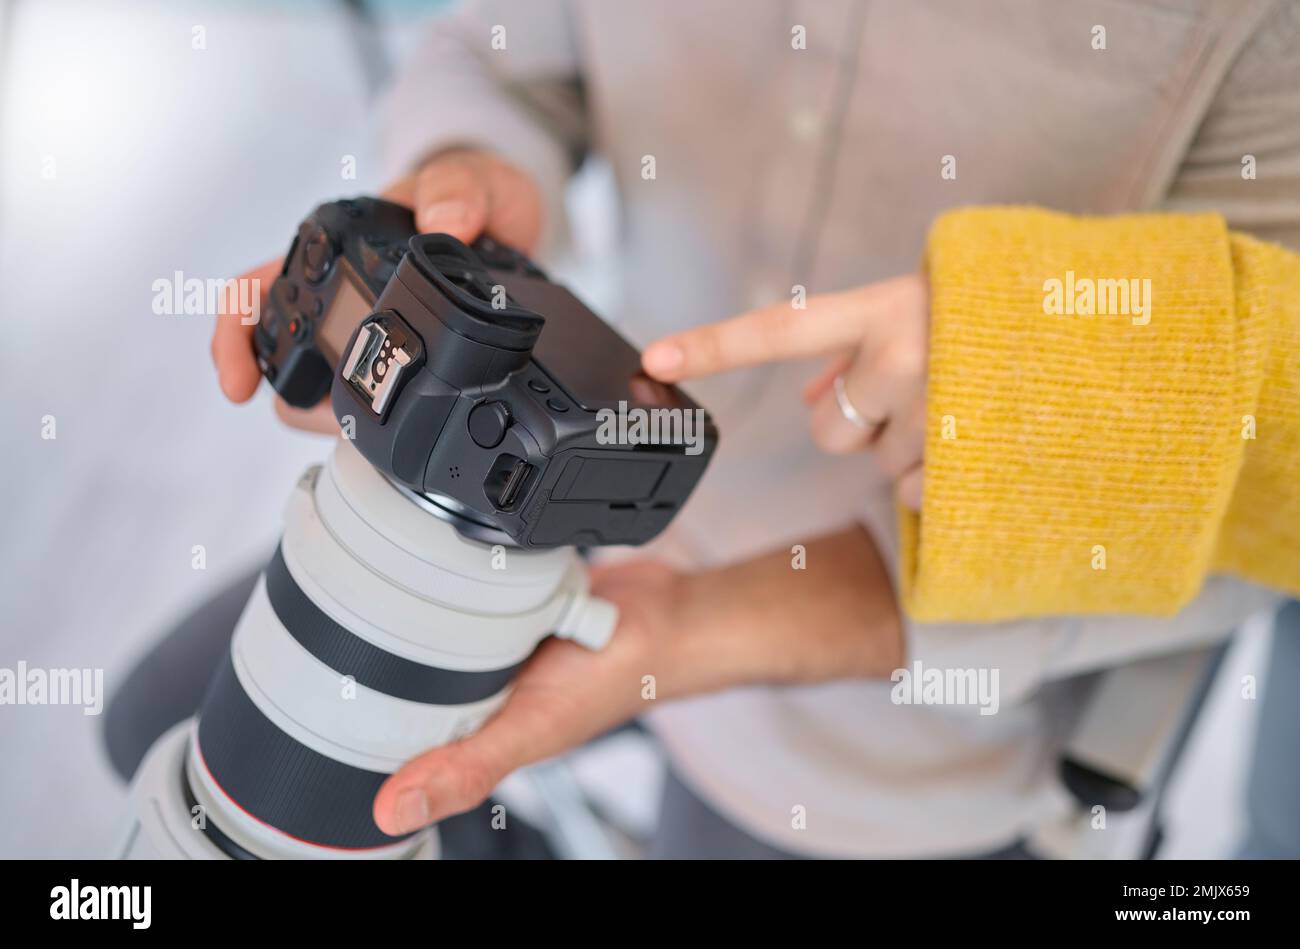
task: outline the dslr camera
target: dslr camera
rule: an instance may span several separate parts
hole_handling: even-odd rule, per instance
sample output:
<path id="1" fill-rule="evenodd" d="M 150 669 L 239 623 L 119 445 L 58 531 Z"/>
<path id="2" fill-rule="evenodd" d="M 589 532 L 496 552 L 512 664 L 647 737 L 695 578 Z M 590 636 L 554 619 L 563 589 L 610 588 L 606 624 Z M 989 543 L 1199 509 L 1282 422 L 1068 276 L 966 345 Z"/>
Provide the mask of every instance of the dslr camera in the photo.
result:
<path id="1" fill-rule="evenodd" d="M 320 206 L 301 226 L 253 339 L 260 365 L 273 386 L 293 405 L 313 405 L 329 392 L 343 434 L 325 463 L 306 470 L 289 496 L 280 543 L 252 593 L 195 719 L 180 723 L 156 742 L 135 776 L 133 817 L 119 851 L 123 857 L 210 859 L 422 859 L 442 852 L 433 828 L 391 838 L 372 820 L 374 796 L 387 777 L 418 753 L 470 734 L 500 709 L 521 669 L 541 642 L 553 636 L 599 650 L 616 628 L 617 608 L 592 594 L 577 546 L 643 543 L 662 530 L 690 494 L 714 450 L 718 436 L 704 411 L 675 389 L 642 376 L 637 352 L 577 299 L 516 251 L 482 239 L 471 248 L 445 234 L 415 235 L 409 211 L 386 202 L 362 198 Z"/>
<path id="2" fill-rule="evenodd" d="M 393 481 L 438 506 L 471 535 L 507 540 L 517 547 L 589 546 L 644 543 L 663 530 L 689 495 L 717 445 L 717 431 L 705 412 L 677 388 L 652 380 L 641 371 L 638 352 L 584 304 L 519 252 L 485 237 L 468 246 L 446 234 L 416 235 L 410 211 L 384 200 L 361 198 L 321 205 L 300 227 L 254 340 L 260 367 L 275 389 L 293 405 L 312 406 L 329 391 L 344 433 L 367 460 Z"/>

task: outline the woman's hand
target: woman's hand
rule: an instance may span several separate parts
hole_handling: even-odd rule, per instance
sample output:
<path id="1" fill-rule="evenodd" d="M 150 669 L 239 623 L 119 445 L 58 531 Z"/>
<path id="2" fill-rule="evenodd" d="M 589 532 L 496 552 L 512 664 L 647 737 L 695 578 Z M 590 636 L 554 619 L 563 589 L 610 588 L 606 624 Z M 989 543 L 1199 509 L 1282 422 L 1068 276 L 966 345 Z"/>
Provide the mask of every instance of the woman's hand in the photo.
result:
<path id="1" fill-rule="evenodd" d="M 743 563 L 687 576 L 657 562 L 640 561 L 593 569 L 592 592 L 619 607 L 619 625 L 606 648 L 593 652 L 563 640 L 546 640 L 521 672 L 505 705 L 481 730 L 460 741 L 431 750 L 405 765 L 382 786 L 374 805 L 374 820 L 387 834 L 401 834 L 476 806 L 512 770 L 570 749 L 647 710 L 656 701 L 754 683 L 810 683 L 842 678 L 886 678 L 903 663 L 902 627 L 890 581 L 872 540 L 859 526 L 805 543 L 803 569 L 794 569 L 789 550 L 779 550 Z"/>
<path id="2" fill-rule="evenodd" d="M 922 275 L 910 274 L 848 291 L 810 296 L 801 310 L 788 303 L 777 304 L 660 340 L 643 352 L 643 367 L 652 377 L 672 382 L 767 362 L 821 356 L 830 358 L 826 369 L 803 393 L 810 407 L 814 441 L 829 453 L 872 451 L 880 468 L 897 481 L 900 498 L 912 508 L 920 507 L 925 426 L 925 395 L 928 342 L 928 288 Z"/>
<path id="3" fill-rule="evenodd" d="M 414 209 L 417 229 L 422 233 L 446 232 L 469 244 L 484 232 L 505 243 L 531 253 L 541 233 L 543 207 L 540 193 L 530 178 L 516 167 L 486 152 L 460 149 L 439 153 L 414 173 L 396 181 L 382 193 L 384 198 Z M 255 324 L 225 311 L 219 315 L 210 347 L 222 391 L 231 402 L 242 403 L 253 397 L 261 378 L 254 356 L 252 340 Z M 297 409 L 277 397 L 275 409 L 282 420 L 293 427 L 330 434 L 337 433 L 338 427 L 327 398 L 311 409 Z M 281 268 L 282 259 L 276 259 L 239 276 L 239 280 L 256 280 L 261 287 L 261 306 L 267 306 L 270 289 Z"/>

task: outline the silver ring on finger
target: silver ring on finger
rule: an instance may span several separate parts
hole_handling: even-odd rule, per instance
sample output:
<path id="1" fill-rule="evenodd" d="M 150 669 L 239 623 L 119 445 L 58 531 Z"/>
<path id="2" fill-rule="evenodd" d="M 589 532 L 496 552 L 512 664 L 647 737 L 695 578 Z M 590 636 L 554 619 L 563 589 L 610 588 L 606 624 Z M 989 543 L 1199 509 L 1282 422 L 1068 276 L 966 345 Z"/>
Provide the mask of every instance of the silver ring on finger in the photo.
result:
<path id="1" fill-rule="evenodd" d="M 863 431 L 871 433 L 873 437 L 884 423 L 884 419 L 874 419 L 864 416 L 853 404 L 847 393 L 843 374 L 834 378 L 833 388 L 839 411 L 846 421 Z"/>

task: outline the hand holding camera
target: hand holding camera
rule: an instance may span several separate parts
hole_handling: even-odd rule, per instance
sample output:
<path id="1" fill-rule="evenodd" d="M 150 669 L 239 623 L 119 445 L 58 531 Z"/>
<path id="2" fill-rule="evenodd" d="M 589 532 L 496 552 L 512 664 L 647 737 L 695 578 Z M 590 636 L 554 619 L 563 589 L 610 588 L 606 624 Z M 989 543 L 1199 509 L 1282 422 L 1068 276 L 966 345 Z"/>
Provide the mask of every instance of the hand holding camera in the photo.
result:
<path id="1" fill-rule="evenodd" d="M 195 721 L 175 727 L 152 747 L 135 782 L 136 813 L 124 855 L 247 859 L 275 857 L 427 857 L 437 854 L 436 836 L 419 829 L 448 810 L 469 805 L 520 759 L 519 735 L 533 733 L 526 754 L 539 754 L 538 722 L 557 751 L 633 713 L 637 669 L 674 634 L 673 611 L 652 600 L 678 601 L 679 576 L 668 568 L 646 565 L 611 573 L 609 601 L 593 596 L 577 547 L 644 543 L 664 529 L 690 494 L 712 455 L 718 436 L 704 411 L 678 390 L 643 375 L 637 350 L 520 252 L 482 235 L 470 246 L 446 232 L 418 234 L 408 208 L 383 199 L 357 198 L 323 204 L 304 220 L 283 262 L 257 272 L 275 282 L 250 333 L 226 319 L 213 344 L 225 390 L 236 399 L 252 395 L 248 358 L 294 411 L 320 412 L 325 392 L 343 434 L 326 464 L 308 469 L 290 496 L 282 539 L 236 626 L 229 654 L 212 680 Z M 441 793 L 449 770 L 428 765 L 449 753 L 466 759 L 449 772 L 458 795 Z M 606 657 L 592 658 L 609 640 L 622 607 L 625 633 Z M 185 816 L 198 808 L 207 818 L 198 835 L 184 832 Z M 478 742 L 461 742 L 491 721 Z M 608 694 L 573 698 L 603 685 Z"/>
<path id="2" fill-rule="evenodd" d="M 467 149 L 439 152 L 417 171 L 393 183 L 382 195 L 384 199 L 413 209 L 416 229 L 423 233 L 442 232 L 469 244 L 485 233 L 503 243 L 528 253 L 534 249 L 542 227 L 542 201 L 535 184 L 521 170 L 489 153 Z M 233 402 L 244 403 L 253 396 L 262 378 L 253 347 L 254 326 L 235 318 L 218 318 L 210 348 L 223 393 Z M 339 427 L 325 399 L 309 409 L 298 408 L 281 398 L 276 401 L 277 414 L 292 427 L 328 434 L 336 433 Z M 264 312 L 271 304 L 271 289 L 285 264 L 281 257 L 247 271 L 239 279 L 257 280 L 262 288 L 261 308 Z"/>

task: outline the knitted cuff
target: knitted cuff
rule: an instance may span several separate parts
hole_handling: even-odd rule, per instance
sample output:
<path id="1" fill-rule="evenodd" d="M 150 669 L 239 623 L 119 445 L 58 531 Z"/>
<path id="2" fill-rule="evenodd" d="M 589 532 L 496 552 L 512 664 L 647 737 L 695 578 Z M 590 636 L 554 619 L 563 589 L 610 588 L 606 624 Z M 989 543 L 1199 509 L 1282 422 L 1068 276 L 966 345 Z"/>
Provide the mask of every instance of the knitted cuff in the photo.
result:
<path id="1" fill-rule="evenodd" d="M 901 582 L 905 608 L 917 620 L 985 621 L 1065 613 L 1171 614 L 1195 595 L 1209 567 L 1243 455 L 1242 418 L 1252 412 L 1261 382 L 1259 321 L 1237 319 L 1232 245 L 1220 216 L 1149 214 L 1086 219 L 1027 208 L 980 208 L 947 213 L 930 230 L 926 261 L 931 290 L 931 326 L 923 505 L 919 516 L 901 511 Z"/>

